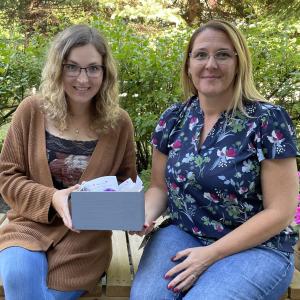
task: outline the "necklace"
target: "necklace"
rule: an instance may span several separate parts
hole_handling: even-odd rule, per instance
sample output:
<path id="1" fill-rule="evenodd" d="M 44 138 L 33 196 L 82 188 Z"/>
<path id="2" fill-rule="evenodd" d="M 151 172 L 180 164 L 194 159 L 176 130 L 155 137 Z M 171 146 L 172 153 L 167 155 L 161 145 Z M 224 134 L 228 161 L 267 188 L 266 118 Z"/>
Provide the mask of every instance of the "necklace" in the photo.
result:
<path id="1" fill-rule="evenodd" d="M 77 128 L 75 128 L 75 134 L 78 135 L 79 135 L 79 129 Z"/>

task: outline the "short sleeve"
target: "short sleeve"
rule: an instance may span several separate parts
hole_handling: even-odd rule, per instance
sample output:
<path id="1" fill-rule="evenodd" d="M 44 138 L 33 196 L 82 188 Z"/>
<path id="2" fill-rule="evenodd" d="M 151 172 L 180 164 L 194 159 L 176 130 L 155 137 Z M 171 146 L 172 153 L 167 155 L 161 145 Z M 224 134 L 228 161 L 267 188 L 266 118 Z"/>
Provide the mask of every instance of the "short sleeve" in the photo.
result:
<path id="1" fill-rule="evenodd" d="M 168 155 L 169 151 L 169 138 L 172 131 L 176 123 L 177 123 L 182 104 L 178 103 L 173 105 L 166 110 L 161 116 L 156 126 L 152 135 L 152 138 L 151 142 L 154 147 L 158 150 L 166 155 Z"/>
<path id="2" fill-rule="evenodd" d="M 257 156 L 259 161 L 266 159 L 278 159 L 299 156 L 299 152 L 297 148 L 296 135 L 294 127 L 290 118 L 288 114 L 285 109 L 279 106 L 270 105 L 262 105 L 263 109 L 263 113 L 258 119 L 257 130 L 255 135 L 255 139 L 257 148 Z"/>

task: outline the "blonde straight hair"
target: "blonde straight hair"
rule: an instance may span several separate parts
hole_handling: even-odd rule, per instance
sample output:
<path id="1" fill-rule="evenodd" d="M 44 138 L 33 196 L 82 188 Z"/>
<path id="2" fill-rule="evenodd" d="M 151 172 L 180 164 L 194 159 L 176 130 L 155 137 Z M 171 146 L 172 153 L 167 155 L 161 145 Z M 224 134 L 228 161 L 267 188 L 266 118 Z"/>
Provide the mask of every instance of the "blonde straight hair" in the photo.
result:
<path id="1" fill-rule="evenodd" d="M 242 33 L 232 24 L 226 21 L 220 20 L 211 20 L 204 24 L 196 30 L 194 32 L 191 37 L 186 49 L 181 75 L 181 83 L 183 88 L 185 99 L 194 95 L 199 95 L 188 73 L 189 63 L 189 55 L 192 50 L 194 42 L 198 35 L 207 29 L 213 29 L 211 30 L 221 31 L 227 35 L 233 45 L 236 52 L 238 61 L 237 68 L 237 73 L 234 80 L 234 90 L 232 102 L 228 110 L 228 111 L 232 109 L 233 113 L 239 110 L 244 113 L 243 100 L 258 101 L 266 101 L 264 97 L 259 93 L 255 86 L 253 78 L 251 56 L 245 39 Z"/>
<path id="2" fill-rule="evenodd" d="M 67 58 L 73 48 L 84 46 L 88 44 L 92 44 L 103 58 L 104 72 L 102 84 L 100 89 L 93 99 L 91 104 L 94 106 L 92 118 L 91 126 L 95 131 L 99 133 L 106 130 L 107 128 L 115 126 L 120 112 L 118 97 L 119 93 L 117 77 L 117 68 L 108 45 L 105 39 L 97 30 L 86 25 L 74 25 L 59 33 L 54 39 L 48 52 L 48 56 L 42 72 L 42 79 L 40 89 L 40 93 L 42 100 L 42 108 L 49 118 L 57 124 L 59 130 L 65 130 L 67 126 L 67 120 L 68 108 L 62 81 L 63 63 Z"/>

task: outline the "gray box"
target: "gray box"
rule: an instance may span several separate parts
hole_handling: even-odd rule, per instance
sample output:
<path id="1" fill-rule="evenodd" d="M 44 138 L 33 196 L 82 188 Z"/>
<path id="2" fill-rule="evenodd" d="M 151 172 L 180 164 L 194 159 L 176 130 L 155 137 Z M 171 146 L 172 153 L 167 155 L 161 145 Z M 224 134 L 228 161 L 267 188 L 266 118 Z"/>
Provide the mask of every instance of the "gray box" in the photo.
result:
<path id="1" fill-rule="evenodd" d="M 74 228 L 80 230 L 127 230 L 138 231 L 142 229 L 145 221 L 145 217 L 144 192 L 72 192 L 70 200 L 71 213 L 73 225 Z"/>

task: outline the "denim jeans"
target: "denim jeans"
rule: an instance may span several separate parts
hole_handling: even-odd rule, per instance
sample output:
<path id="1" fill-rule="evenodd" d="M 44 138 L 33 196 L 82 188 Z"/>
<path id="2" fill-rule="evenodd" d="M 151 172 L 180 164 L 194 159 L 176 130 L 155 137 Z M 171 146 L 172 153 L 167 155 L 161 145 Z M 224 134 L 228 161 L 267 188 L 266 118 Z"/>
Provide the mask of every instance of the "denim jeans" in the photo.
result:
<path id="1" fill-rule="evenodd" d="M 204 246 L 203 242 L 173 225 L 161 229 L 155 233 L 146 246 L 132 285 L 130 299 L 135 300 L 220 300 L 256 300 L 260 299 L 269 300 L 275 300 L 280 299 L 288 287 L 292 279 L 294 268 L 293 263 L 294 257 L 292 253 L 288 253 L 262 246 L 255 247 L 224 258 L 216 262 L 212 265 L 203 273 L 200 276 L 191 289 L 185 293 L 175 293 L 167 289 L 167 285 L 171 279 L 167 280 L 163 278 L 167 271 L 177 264 L 170 259 L 179 251 L 187 248 Z"/>
<path id="2" fill-rule="evenodd" d="M 0 278 L 2 279 L 5 295 L 5 300 L 76 300 L 85 292 L 80 290 L 68 291 L 60 291 L 48 288 L 46 283 L 48 268 L 48 264 L 45 252 L 28 250 L 21 247 L 10 247 L 0 251 Z"/>

